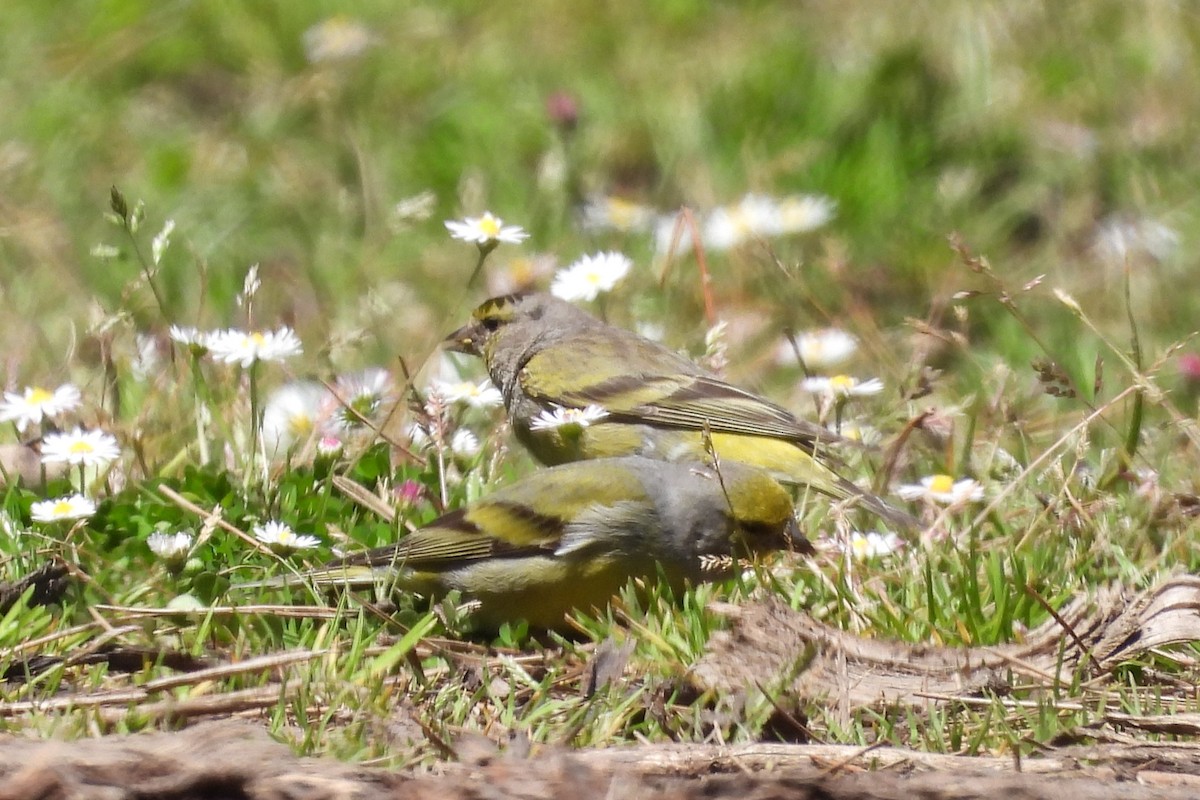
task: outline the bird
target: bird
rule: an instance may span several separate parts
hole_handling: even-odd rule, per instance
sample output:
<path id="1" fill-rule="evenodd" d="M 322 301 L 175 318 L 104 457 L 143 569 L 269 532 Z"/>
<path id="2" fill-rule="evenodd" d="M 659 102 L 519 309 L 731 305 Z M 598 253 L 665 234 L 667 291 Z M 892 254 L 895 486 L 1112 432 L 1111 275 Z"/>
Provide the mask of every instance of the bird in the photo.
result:
<path id="1" fill-rule="evenodd" d="M 547 293 L 529 292 L 493 297 L 476 307 L 469 322 L 444 339 L 448 350 L 480 357 L 502 395 L 515 436 L 541 464 L 553 465 L 591 458 L 637 455 L 669 461 L 701 460 L 712 450 L 723 463 L 740 462 L 767 470 L 780 482 L 811 488 L 837 500 L 850 500 L 898 528 L 913 529 L 920 525 L 915 518 L 837 474 L 826 446 L 845 441 L 828 429 L 801 419 L 772 401 L 731 384 L 667 347 L 628 330 L 607 324 L 574 305 Z M 593 417 L 573 426 L 553 426 L 539 422 L 559 409 L 591 410 Z"/>
<path id="2" fill-rule="evenodd" d="M 688 585 L 728 576 L 741 558 L 782 549 L 811 554 L 814 549 L 797 528 L 790 494 L 765 472 L 739 464 L 670 463 L 632 456 L 582 461 L 539 470 L 443 516 L 390 545 L 350 555 L 306 573 L 240 584 L 241 588 L 297 584 L 347 587 L 382 586 L 392 592 L 410 592 L 436 599 L 456 589 L 471 608 L 471 624 L 492 631 L 506 623 L 524 620 L 535 629 L 566 631 L 569 612 L 601 610 L 633 578 L 654 586 L 661 577 L 677 592 Z"/>

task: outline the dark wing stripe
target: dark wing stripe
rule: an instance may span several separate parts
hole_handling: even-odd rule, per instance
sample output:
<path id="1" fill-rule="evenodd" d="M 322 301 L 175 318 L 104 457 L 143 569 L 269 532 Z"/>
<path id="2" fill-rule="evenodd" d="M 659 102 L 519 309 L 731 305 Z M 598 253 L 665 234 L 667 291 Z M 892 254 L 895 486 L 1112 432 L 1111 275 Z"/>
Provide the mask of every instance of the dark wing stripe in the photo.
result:
<path id="1" fill-rule="evenodd" d="M 612 377 L 578 391 L 567 393 L 563 399 L 574 400 L 581 405 L 594 404 L 605 406 L 612 398 L 633 393 L 638 394 L 647 391 L 653 384 L 661 382 L 671 386 L 677 383 L 677 379 L 667 379 L 662 377 L 633 374 Z"/>
<path id="2" fill-rule="evenodd" d="M 761 424 L 777 424 L 783 429 L 795 430 L 809 424 L 799 420 L 788 410 L 764 398 L 721 381 L 707 378 L 697 378 L 694 382 L 659 401 L 656 405 L 685 408 L 694 405 L 705 408 L 728 408 L 736 417 Z M 734 401 L 717 404 L 712 401 Z"/>
<path id="3" fill-rule="evenodd" d="M 611 421 L 694 430 L 703 430 L 706 426 L 711 432 L 779 439 L 790 442 L 811 454 L 817 443 L 828 444 L 837 441 L 837 436 L 819 433 L 814 434 L 800 428 L 795 424 L 788 426 L 764 425 L 760 419 L 725 412 L 707 413 L 705 409 L 673 409 L 654 406 L 643 406 L 634 409 L 630 412 L 610 415 Z"/>
<path id="4" fill-rule="evenodd" d="M 565 521 L 557 516 L 542 514 L 527 505 L 493 500 L 487 503 L 489 511 L 502 511 L 510 517 L 525 523 L 522 529 L 536 533 L 528 537 L 530 545 L 517 545 L 501 539 L 495 539 L 496 545 L 495 554 L 506 555 L 510 553 L 518 553 L 524 555 L 534 551 L 548 550 L 552 552 L 556 547 L 565 527 Z"/>
<path id="5" fill-rule="evenodd" d="M 594 403 L 608 410 L 613 421 L 700 430 L 706 426 L 713 432 L 763 436 L 788 440 L 810 453 L 818 442 L 828 444 L 838 441 L 839 437 L 823 428 L 798 419 L 784 408 L 754 394 L 717 379 L 705 376 L 692 376 L 687 386 L 678 387 L 678 378 L 642 375 L 621 375 L 553 400 L 557 403 L 581 407 Z M 631 408 L 617 409 L 621 402 L 644 401 Z M 656 398 L 654 388 L 661 385 L 663 393 Z"/>
<path id="6" fill-rule="evenodd" d="M 418 570 L 450 569 L 463 563 L 490 558 L 514 558 L 537 554 L 553 553 L 564 527 L 562 519 L 542 515 L 520 504 L 492 502 L 486 506 L 487 514 L 494 515 L 498 528 L 494 533 L 487 532 L 469 518 L 473 510 L 469 507 L 450 512 L 427 526 L 407 536 L 396 544 L 363 552 L 329 563 L 329 567 L 366 565 L 375 567 L 396 565 Z M 519 522 L 521 530 L 532 533 L 530 545 L 516 544 L 501 538 L 505 532 L 502 527 L 506 517 L 509 527 Z"/>

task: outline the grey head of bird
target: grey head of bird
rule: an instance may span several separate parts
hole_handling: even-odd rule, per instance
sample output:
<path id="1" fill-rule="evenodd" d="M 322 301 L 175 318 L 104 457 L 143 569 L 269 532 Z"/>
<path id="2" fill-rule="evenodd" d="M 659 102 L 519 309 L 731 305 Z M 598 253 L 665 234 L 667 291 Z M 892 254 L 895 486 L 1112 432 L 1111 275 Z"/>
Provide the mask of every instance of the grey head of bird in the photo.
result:
<path id="1" fill-rule="evenodd" d="M 507 395 L 512 382 L 525 362 L 539 351 L 590 328 L 605 327 L 603 323 L 570 303 L 546 293 L 518 293 L 491 298 L 479 305 L 473 312 L 469 322 L 446 337 L 444 341 L 449 350 L 482 358 L 497 385 Z"/>

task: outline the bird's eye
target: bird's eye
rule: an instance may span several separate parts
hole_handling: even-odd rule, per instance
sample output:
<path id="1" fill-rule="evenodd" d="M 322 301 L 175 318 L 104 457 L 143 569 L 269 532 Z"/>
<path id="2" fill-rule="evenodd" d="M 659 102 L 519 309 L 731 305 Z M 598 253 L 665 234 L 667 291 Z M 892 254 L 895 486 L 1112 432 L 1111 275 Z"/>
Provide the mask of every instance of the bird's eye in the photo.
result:
<path id="1" fill-rule="evenodd" d="M 494 332 L 500 327 L 501 323 L 500 319 L 496 317 L 488 317 L 481 320 L 481 324 L 486 331 L 490 332 Z"/>

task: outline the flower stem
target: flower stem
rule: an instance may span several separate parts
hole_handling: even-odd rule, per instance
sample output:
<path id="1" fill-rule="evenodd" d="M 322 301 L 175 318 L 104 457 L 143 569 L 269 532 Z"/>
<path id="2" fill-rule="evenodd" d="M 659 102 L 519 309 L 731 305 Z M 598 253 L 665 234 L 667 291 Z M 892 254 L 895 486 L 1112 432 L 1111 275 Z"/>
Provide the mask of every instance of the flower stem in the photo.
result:
<path id="1" fill-rule="evenodd" d="M 260 446 L 261 432 L 261 412 L 258 399 L 258 363 L 256 359 L 249 368 L 249 382 L 251 425 L 251 431 L 246 480 L 248 484 L 255 470 L 257 454 Z"/>
<path id="2" fill-rule="evenodd" d="M 478 244 L 479 257 L 474 269 L 467 283 L 467 287 L 471 288 L 475 283 L 482 272 L 485 261 L 487 257 L 498 245 L 497 241 L 494 240 Z"/>
<path id="3" fill-rule="evenodd" d="M 210 458 L 209 445 L 207 439 L 207 425 L 204 417 L 209 393 L 201 371 L 200 357 L 197 353 L 191 352 L 194 400 L 194 416 L 199 453 L 200 465 L 208 465 Z"/>
<path id="4" fill-rule="evenodd" d="M 127 218 L 123 227 L 131 243 L 147 283 L 151 290 L 158 308 L 164 319 L 169 318 L 165 301 L 154 279 L 154 272 L 141 250 L 138 244 L 137 238 Z"/>

